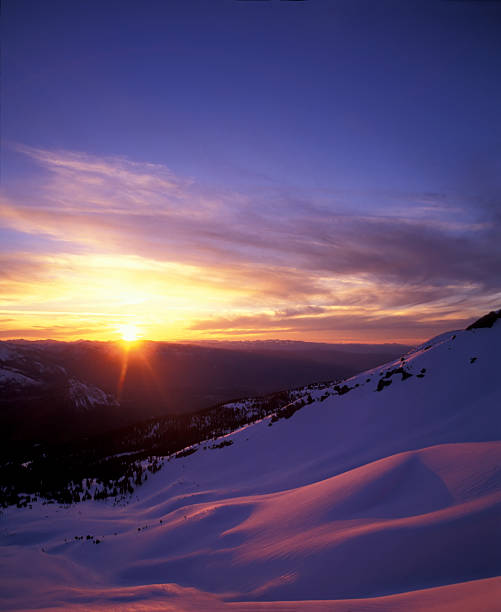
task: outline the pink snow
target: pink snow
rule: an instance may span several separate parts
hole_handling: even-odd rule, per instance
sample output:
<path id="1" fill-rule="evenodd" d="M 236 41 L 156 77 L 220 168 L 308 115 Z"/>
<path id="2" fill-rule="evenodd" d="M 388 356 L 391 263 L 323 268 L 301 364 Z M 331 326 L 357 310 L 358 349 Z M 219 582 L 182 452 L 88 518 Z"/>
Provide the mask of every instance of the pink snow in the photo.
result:
<path id="1" fill-rule="evenodd" d="M 402 365 L 396 361 L 343 382 L 354 389 L 343 395 L 332 394 L 269 426 L 269 418 L 231 434 L 232 446 L 204 450 L 202 443 L 193 455 L 170 459 L 135 492 L 128 504 L 114 505 L 110 500 L 85 502 L 68 507 L 36 503 L 32 509 L 8 508 L 0 518 L 0 605 L 1 609 L 128 610 L 221 610 L 250 611 L 330 610 L 334 612 L 499 610 L 501 598 L 501 379 L 499 375 L 501 323 L 491 328 L 445 334 L 405 357 L 405 369 L 414 375 L 403 382 L 399 373 L 389 377 L 392 383 L 381 391 L 375 391 L 382 374 Z M 101 544 L 74 538 L 91 533 Z M 317 399 L 324 391 L 308 391 Z"/>

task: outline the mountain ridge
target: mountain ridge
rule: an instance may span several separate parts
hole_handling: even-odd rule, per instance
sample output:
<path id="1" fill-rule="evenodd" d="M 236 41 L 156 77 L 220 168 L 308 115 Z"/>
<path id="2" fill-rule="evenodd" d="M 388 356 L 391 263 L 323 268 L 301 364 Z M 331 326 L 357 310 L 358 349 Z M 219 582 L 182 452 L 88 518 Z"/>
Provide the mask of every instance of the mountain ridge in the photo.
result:
<path id="1" fill-rule="evenodd" d="M 158 342 L 147 341 L 130 345 L 122 343 L 81 341 L 76 342 L 44 341 L 0 341 L 0 429 L 9 432 L 9 438 L 41 440 L 36 437 L 66 439 L 127 425 L 156 416 L 192 413 L 241 397 L 262 395 L 292 388 L 312 381 L 346 377 L 388 358 L 397 356 L 405 347 L 367 345 L 356 352 L 329 345 L 309 344 L 297 348 L 297 343 L 289 344 L 279 351 L 253 346 L 252 350 Z"/>

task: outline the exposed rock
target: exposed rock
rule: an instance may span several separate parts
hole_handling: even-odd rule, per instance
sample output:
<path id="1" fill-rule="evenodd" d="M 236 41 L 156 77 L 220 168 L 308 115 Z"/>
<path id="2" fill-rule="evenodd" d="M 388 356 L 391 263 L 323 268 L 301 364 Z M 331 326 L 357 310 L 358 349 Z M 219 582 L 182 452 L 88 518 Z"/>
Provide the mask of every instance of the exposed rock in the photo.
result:
<path id="1" fill-rule="evenodd" d="M 495 321 L 501 318 L 501 309 L 497 311 L 492 311 L 482 317 L 467 327 L 466 330 L 471 330 L 477 328 L 490 328 L 494 325 Z"/>

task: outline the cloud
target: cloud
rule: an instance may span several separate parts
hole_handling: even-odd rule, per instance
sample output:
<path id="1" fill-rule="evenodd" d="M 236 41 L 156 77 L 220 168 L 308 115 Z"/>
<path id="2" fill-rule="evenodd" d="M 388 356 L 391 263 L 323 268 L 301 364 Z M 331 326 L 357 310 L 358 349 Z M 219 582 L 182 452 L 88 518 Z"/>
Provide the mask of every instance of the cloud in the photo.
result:
<path id="1" fill-rule="evenodd" d="M 264 314 L 253 316 L 248 315 L 230 318 L 215 318 L 196 322 L 192 329 L 209 331 L 213 334 L 223 336 L 246 336 L 257 334 L 261 336 L 274 337 L 281 334 L 300 338 L 304 337 L 318 341 L 328 341 L 335 337 L 338 341 L 349 341 L 354 338 L 353 330 L 357 330 L 360 338 L 370 341 L 383 343 L 397 339 L 405 343 L 416 343 L 421 339 L 437 334 L 444 330 L 444 321 L 441 317 L 426 318 L 416 313 L 404 315 L 393 314 L 377 315 L 355 310 L 351 312 L 342 312 L 334 314 L 322 314 L 318 316 L 298 316 L 293 318 Z M 464 329 L 473 317 L 452 317 L 447 319 L 447 329 Z"/>
<path id="2" fill-rule="evenodd" d="M 273 329 L 283 333 L 345 330 L 342 320 L 357 328 L 351 312 L 381 324 L 408 311 L 414 320 L 430 321 L 429 312 L 438 320 L 462 320 L 481 307 L 495 307 L 501 299 L 501 214 L 492 188 L 482 208 L 474 197 L 435 193 L 407 194 L 383 193 L 295 193 L 285 186 L 236 192 L 198 183 L 192 178 L 177 177 L 163 165 L 133 162 L 119 157 L 100 157 L 79 153 L 18 147 L 45 169 L 44 180 L 31 181 L 23 194 L 8 192 L 0 203 L 0 224 L 23 234 L 51 239 L 33 243 L 33 250 L 16 251 L 12 245 L 1 258 L 0 281 L 4 295 L 18 301 L 34 293 L 39 307 L 43 285 L 49 281 L 51 302 L 77 299 L 78 287 L 71 279 L 72 274 L 89 296 L 93 295 L 99 308 L 117 292 L 143 294 L 157 310 L 163 302 L 191 312 L 185 330 L 234 333 L 237 327 L 250 333 Z M 92 278 L 107 273 L 112 291 L 106 291 L 106 283 Z M 334 306 L 343 312 L 331 317 Z"/>
<path id="3" fill-rule="evenodd" d="M 44 339 L 56 339 L 67 340 L 69 335 L 68 327 L 66 325 L 62 326 L 40 326 L 15 328 L 15 327 L 0 330 L 0 338 L 7 339 L 31 339 L 35 340 Z M 70 332 L 72 339 L 80 339 L 89 338 L 100 332 L 96 328 L 88 327 L 73 327 Z"/>

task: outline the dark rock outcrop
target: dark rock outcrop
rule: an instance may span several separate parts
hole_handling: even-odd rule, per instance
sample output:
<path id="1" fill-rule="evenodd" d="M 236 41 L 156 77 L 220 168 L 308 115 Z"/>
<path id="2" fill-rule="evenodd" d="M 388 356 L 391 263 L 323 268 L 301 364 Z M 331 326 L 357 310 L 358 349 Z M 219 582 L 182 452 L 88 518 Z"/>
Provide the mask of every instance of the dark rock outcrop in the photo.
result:
<path id="1" fill-rule="evenodd" d="M 494 325 L 495 321 L 501 318 L 501 309 L 497 311 L 492 311 L 482 317 L 467 327 L 466 330 L 469 330 L 477 328 L 490 328 Z"/>

